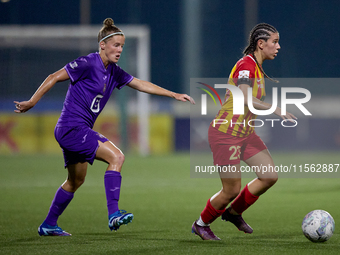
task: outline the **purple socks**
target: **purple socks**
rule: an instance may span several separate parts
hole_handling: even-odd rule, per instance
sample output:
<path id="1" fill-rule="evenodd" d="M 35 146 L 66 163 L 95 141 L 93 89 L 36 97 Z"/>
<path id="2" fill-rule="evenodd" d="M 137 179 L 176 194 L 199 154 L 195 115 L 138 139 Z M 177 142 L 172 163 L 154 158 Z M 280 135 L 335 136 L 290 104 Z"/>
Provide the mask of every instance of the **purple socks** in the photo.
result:
<path id="1" fill-rule="evenodd" d="M 120 195 L 121 180 L 122 178 L 120 172 L 114 171 L 106 171 L 105 175 L 104 176 L 104 182 L 106 194 L 107 201 L 108 213 L 109 216 L 115 212 L 119 210 L 118 203 Z"/>
<path id="2" fill-rule="evenodd" d="M 121 180 L 122 178 L 120 172 L 114 171 L 106 171 L 104 177 L 104 181 L 107 201 L 108 213 L 109 216 L 115 212 L 119 210 L 118 203 L 120 195 Z M 57 221 L 59 217 L 63 212 L 74 197 L 74 193 L 68 192 L 63 189 L 59 187 L 52 202 L 51 206 L 45 221 L 49 225 L 53 226 L 57 225 Z"/>
<path id="3" fill-rule="evenodd" d="M 61 188 L 63 187 L 59 187 L 52 202 L 49 212 L 45 220 L 45 222 L 49 225 L 53 226 L 57 225 L 57 221 L 59 216 L 61 215 L 72 199 L 73 199 L 74 193 L 68 192 Z"/>

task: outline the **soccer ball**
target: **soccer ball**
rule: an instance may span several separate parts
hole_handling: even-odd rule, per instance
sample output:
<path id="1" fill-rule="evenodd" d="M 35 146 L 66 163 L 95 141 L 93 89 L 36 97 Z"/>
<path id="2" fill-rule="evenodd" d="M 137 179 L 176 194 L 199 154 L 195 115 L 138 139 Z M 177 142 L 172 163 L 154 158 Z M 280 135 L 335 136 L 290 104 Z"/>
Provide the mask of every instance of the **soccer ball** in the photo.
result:
<path id="1" fill-rule="evenodd" d="M 327 212 L 323 210 L 314 210 L 310 212 L 304 217 L 304 218 L 302 222 L 302 230 L 304 234 L 310 241 L 315 242 L 324 242 L 330 239 L 333 234 L 335 228 L 335 224 L 334 220 L 331 215 Z"/>

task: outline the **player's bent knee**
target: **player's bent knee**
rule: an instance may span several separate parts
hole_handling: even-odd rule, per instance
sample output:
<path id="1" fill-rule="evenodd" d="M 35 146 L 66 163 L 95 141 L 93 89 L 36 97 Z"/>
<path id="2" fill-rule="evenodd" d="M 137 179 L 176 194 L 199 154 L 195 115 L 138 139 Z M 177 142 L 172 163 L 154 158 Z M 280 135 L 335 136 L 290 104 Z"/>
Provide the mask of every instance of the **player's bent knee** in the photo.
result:
<path id="1" fill-rule="evenodd" d="M 222 190 L 224 200 L 228 203 L 233 200 L 237 197 L 240 191 L 240 188 L 234 187 L 236 188 L 231 189 L 227 191 L 226 190 Z"/>
<path id="2" fill-rule="evenodd" d="M 110 160 L 111 162 L 109 163 L 114 164 L 123 165 L 124 161 L 125 161 L 125 157 L 123 153 L 115 153 L 117 154 L 113 154 Z"/>
<path id="3" fill-rule="evenodd" d="M 67 187 L 67 188 L 65 187 L 67 191 L 71 192 L 75 192 L 85 181 L 85 178 L 81 178 L 72 180 L 68 179 L 66 183 Z"/>
<path id="4" fill-rule="evenodd" d="M 266 184 L 267 187 L 271 187 L 272 186 L 278 181 L 278 177 L 270 177 L 272 178 L 267 178 L 263 179 Z"/>
<path id="5" fill-rule="evenodd" d="M 117 158 L 118 163 L 121 165 L 123 165 L 123 164 L 125 160 L 125 155 L 122 153 L 120 153 Z"/>
<path id="6" fill-rule="evenodd" d="M 120 153 L 111 153 L 111 155 L 104 160 L 109 164 L 109 165 L 110 170 L 116 169 L 115 170 L 120 172 L 123 164 L 125 160 L 125 158 L 124 154 L 119 152 Z"/>
<path id="7" fill-rule="evenodd" d="M 85 178 L 81 178 L 83 179 L 77 179 L 76 182 L 76 186 L 79 187 L 85 182 Z"/>

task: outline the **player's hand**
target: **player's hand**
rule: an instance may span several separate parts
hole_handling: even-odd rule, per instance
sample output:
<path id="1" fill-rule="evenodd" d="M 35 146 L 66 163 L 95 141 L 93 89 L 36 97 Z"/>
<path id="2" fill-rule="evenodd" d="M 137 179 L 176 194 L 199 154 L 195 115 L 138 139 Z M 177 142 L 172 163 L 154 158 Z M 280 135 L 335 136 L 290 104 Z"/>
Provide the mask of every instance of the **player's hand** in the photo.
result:
<path id="1" fill-rule="evenodd" d="M 15 111 L 14 109 L 14 112 L 19 113 L 23 113 L 27 111 L 33 107 L 34 107 L 34 104 L 30 101 L 21 101 L 23 102 L 14 101 L 16 109 Z"/>
<path id="2" fill-rule="evenodd" d="M 177 100 L 185 102 L 185 101 L 189 101 L 191 104 L 195 104 L 195 102 L 193 98 L 186 94 L 183 94 L 173 93 L 173 97 Z"/>
<path id="3" fill-rule="evenodd" d="M 297 119 L 297 117 L 293 115 L 293 114 L 286 111 L 286 114 L 284 115 L 281 114 L 281 108 L 277 107 L 275 111 L 274 110 L 274 114 L 278 115 L 279 116 L 284 120 L 286 120 L 290 122 L 295 123 L 295 121 L 293 120 Z"/>

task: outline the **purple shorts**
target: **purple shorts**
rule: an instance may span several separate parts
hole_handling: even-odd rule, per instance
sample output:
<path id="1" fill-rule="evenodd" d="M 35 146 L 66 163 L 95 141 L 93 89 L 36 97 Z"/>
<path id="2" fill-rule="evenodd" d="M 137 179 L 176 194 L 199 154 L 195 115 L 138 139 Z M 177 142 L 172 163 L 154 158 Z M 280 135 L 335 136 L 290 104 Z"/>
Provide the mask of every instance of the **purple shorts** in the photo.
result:
<path id="1" fill-rule="evenodd" d="M 65 164 L 65 167 L 69 165 L 74 164 L 81 162 L 88 162 L 92 165 L 95 158 L 96 152 L 99 146 L 98 141 L 105 142 L 109 140 L 99 133 L 94 131 L 88 127 L 56 127 L 54 132 L 56 140 L 57 140 L 63 152 Z"/>

